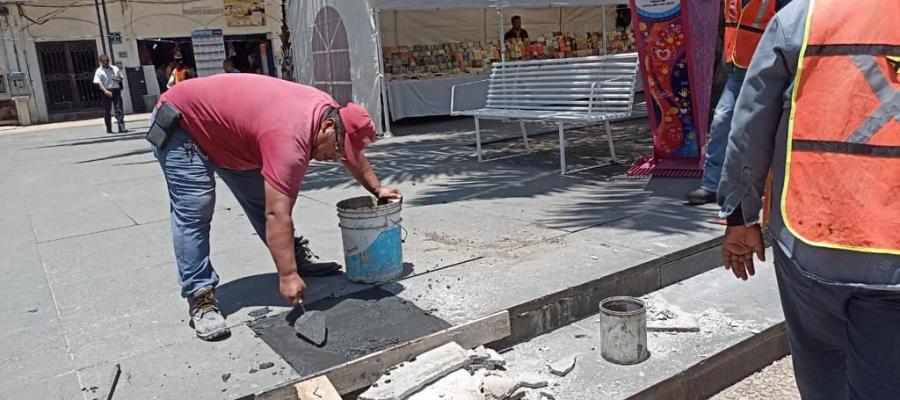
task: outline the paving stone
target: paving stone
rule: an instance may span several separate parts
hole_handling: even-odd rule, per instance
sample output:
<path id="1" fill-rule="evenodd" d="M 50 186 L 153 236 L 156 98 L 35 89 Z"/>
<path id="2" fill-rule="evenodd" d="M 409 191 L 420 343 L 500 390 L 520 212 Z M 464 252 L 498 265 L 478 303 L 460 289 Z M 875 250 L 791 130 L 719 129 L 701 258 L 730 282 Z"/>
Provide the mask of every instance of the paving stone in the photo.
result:
<path id="1" fill-rule="evenodd" d="M 402 400 L 427 385 L 467 365 L 469 361 L 465 349 L 454 342 L 452 342 L 417 356 L 414 360 L 392 371 L 377 381 L 377 387 L 374 383 L 371 388 L 359 396 L 359 400 Z"/>
<path id="2" fill-rule="evenodd" d="M 121 365 L 122 374 L 117 387 L 115 399 L 232 399 L 261 391 L 299 376 L 265 344 L 256 338 L 246 326 L 233 327 L 231 336 L 225 340 L 214 342 L 207 342 L 194 338 L 154 349 L 116 361 Z M 98 386 L 102 388 L 108 385 L 110 364 L 105 363 L 80 370 L 84 387 Z M 267 370 L 277 372 L 250 374 L 249 370 L 265 362 L 273 362 L 275 366 Z M 230 373 L 227 381 L 222 378 Z M 227 395 L 221 394 L 225 388 Z"/>

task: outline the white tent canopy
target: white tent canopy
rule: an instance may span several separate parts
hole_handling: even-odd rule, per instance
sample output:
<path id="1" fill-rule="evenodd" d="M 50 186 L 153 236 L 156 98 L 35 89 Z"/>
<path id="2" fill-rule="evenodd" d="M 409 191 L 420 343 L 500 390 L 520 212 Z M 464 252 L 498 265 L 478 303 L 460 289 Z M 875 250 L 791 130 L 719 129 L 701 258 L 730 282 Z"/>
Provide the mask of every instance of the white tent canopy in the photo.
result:
<path id="1" fill-rule="evenodd" d="M 373 9 L 382 10 L 438 10 L 461 9 L 490 9 L 515 7 L 516 8 L 552 7 L 556 8 L 565 7 L 594 6 L 620 4 L 626 4 L 626 0 L 574 0 L 558 1 L 536 0 L 459 0 L 455 1 L 437 0 L 370 0 L 369 3 Z"/>
<path id="2" fill-rule="evenodd" d="M 296 0 L 288 4 L 286 17 L 291 30 L 292 53 L 298 82 L 329 90 L 334 95 L 360 104 L 367 108 L 376 121 L 382 120 L 383 111 L 387 108 L 387 98 L 384 80 L 382 46 L 388 47 L 453 42 L 498 40 L 504 28 L 508 29 L 509 20 L 503 16 L 522 15 L 525 27 L 532 37 L 547 35 L 554 31 L 601 31 L 604 20 L 598 6 L 610 4 L 625 4 L 627 0 L 570 0 L 566 1 L 514 0 Z M 352 95 L 337 96 L 336 92 L 349 93 L 352 87 Z M 384 118 L 386 131 L 390 130 L 388 118 Z"/>

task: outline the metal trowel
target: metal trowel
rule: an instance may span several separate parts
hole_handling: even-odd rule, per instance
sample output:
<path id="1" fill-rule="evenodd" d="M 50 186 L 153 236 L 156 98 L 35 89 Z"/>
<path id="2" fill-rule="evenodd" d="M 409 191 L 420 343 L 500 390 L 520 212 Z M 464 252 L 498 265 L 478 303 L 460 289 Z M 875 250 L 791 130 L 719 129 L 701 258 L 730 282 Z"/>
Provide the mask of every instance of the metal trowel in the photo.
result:
<path id="1" fill-rule="evenodd" d="M 325 316 L 319 310 L 307 311 L 301 300 L 296 309 L 301 312 L 300 316 L 295 320 L 293 326 L 296 333 L 303 339 L 318 347 L 322 347 L 325 343 L 327 339 L 327 328 Z"/>

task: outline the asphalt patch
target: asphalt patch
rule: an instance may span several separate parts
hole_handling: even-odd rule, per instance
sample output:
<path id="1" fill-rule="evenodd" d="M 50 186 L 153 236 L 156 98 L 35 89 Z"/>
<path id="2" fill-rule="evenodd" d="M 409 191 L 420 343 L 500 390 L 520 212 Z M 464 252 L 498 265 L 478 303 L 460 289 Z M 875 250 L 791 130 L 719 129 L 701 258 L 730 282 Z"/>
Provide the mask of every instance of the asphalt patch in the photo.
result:
<path id="1" fill-rule="evenodd" d="M 328 330 L 327 342 L 320 348 L 309 343 L 299 337 L 292 326 L 291 313 L 287 312 L 254 321 L 249 324 L 252 331 L 294 368 L 302 377 L 389 347 L 448 328 L 450 324 L 417 307 L 410 302 L 378 288 L 353 293 L 345 297 L 324 299 L 314 303 L 304 304 L 307 310 L 319 310 L 325 317 Z"/>

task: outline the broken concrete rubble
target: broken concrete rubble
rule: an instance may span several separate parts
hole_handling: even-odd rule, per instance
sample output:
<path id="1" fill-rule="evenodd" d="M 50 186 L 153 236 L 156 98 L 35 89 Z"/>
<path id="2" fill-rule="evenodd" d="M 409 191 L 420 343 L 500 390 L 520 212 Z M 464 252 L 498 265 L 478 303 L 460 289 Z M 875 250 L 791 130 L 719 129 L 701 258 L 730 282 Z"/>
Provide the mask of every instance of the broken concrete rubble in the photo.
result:
<path id="1" fill-rule="evenodd" d="M 383 376 L 368 390 L 359 396 L 358 400 L 400 400 L 405 399 L 420 389 L 469 364 L 470 361 L 465 350 L 454 342 L 452 342 L 417 356 L 414 360 L 392 371 L 390 375 Z"/>
<path id="2" fill-rule="evenodd" d="M 482 369 L 489 370 L 504 369 L 506 365 L 506 361 L 499 353 L 492 349 L 486 348 L 484 346 L 480 346 L 473 350 L 469 350 L 467 353 L 471 362 L 467 369 L 474 371 Z"/>
<path id="3" fill-rule="evenodd" d="M 577 356 L 573 355 L 564 358 L 548 364 L 548 367 L 551 373 L 560 376 L 565 376 L 571 372 L 574 368 L 577 360 Z"/>
<path id="4" fill-rule="evenodd" d="M 657 296 L 649 295 L 641 298 L 647 305 L 648 317 L 647 330 L 651 332 L 683 333 L 688 332 L 699 332 L 700 328 L 697 317 L 690 313 L 688 313 L 660 298 Z"/>
<path id="5" fill-rule="evenodd" d="M 389 368 L 380 379 L 358 398 L 364 400 L 382 400 L 407 398 L 411 400 L 516 400 L 520 399 L 539 400 L 549 398 L 540 394 L 537 389 L 547 388 L 550 383 L 545 376 L 535 373 L 514 376 L 506 372 L 506 360 L 498 352 L 481 346 L 472 350 L 465 351 L 453 342 L 449 353 L 453 356 L 447 357 L 432 354 L 441 348 L 422 354 L 406 363 Z M 432 374 L 432 365 L 445 358 L 453 361 L 440 364 L 449 366 L 443 375 L 433 381 L 428 379 Z M 413 381 L 426 382 L 420 385 L 410 385 Z M 462 355 L 465 361 L 460 365 L 459 359 Z M 404 393 L 411 393 L 406 398 Z"/>
<path id="6" fill-rule="evenodd" d="M 482 390 L 485 400 L 504 400 L 510 398 L 520 386 L 520 382 L 517 380 L 507 376 L 493 375 L 489 375 L 485 377 L 482 387 Z"/>
<path id="7" fill-rule="evenodd" d="M 699 324 L 695 316 L 688 314 L 680 314 L 672 318 L 648 321 L 647 330 L 651 332 L 699 332 L 700 330 Z"/>
<path id="8" fill-rule="evenodd" d="M 471 374 L 463 369 L 459 369 L 439 380 L 409 397 L 408 400 L 432 400 L 436 399 L 449 400 L 483 400 L 484 396 L 481 392 L 481 388 L 484 375 L 479 373 Z"/>
<path id="9" fill-rule="evenodd" d="M 531 376 L 519 377 L 519 385 L 522 387 L 532 389 L 537 389 L 544 388 L 548 386 L 548 381 L 539 376 L 535 375 L 529 375 Z"/>

